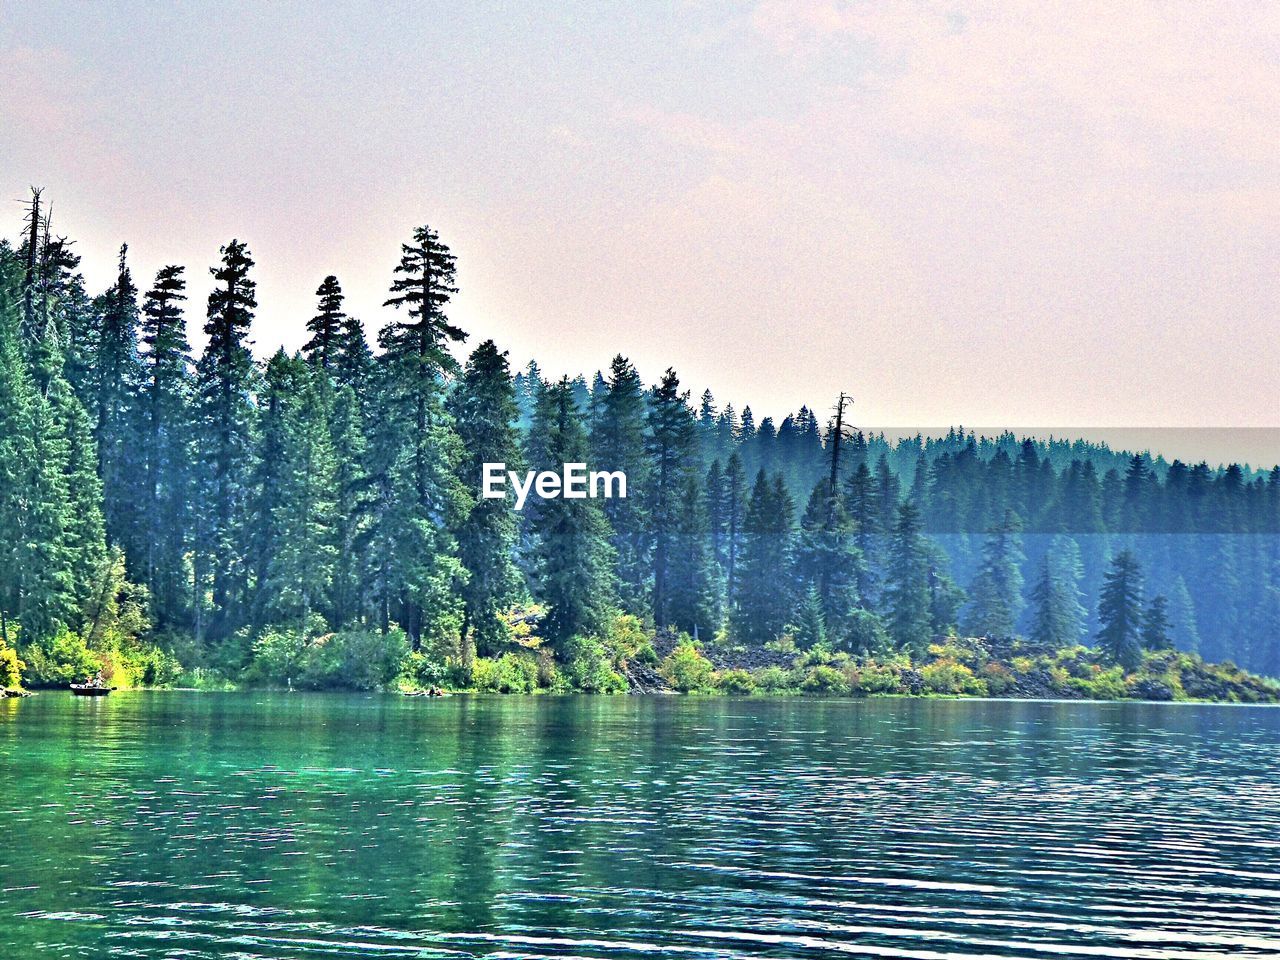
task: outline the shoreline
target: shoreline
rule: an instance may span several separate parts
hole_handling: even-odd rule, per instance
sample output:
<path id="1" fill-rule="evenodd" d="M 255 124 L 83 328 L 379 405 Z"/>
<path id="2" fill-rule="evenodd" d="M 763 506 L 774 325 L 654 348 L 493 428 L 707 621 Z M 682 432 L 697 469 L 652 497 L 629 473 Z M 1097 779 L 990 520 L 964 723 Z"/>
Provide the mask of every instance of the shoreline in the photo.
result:
<path id="1" fill-rule="evenodd" d="M 734 693 L 714 691 L 687 693 L 672 690 L 599 693 L 580 691 L 548 691 L 506 693 L 469 689 L 446 691 L 444 696 L 429 698 L 419 691 L 332 689 L 317 690 L 262 687 L 203 688 L 202 687 L 121 687 L 113 693 L 178 693 L 207 695 L 230 694 L 282 694 L 325 697 L 399 698 L 440 700 L 459 697 L 487 699 L 557 699 L 580 698 L 604 700 L 629 699 L 715 701 L 724 700 L 747 701 L 791 700 L 820 703 L 891 701 L 1055 704 L 1104 704 L 1173 706 L 1280 707 L 1280 702 L 1254 702 L 1202 699 L 1158 700 L 1127 698 L 985 696 L 956 694 L 935 694 L 878 693 L 861 696 L 810 694 L 797 691 Z M 51 694 L 70 694 L 69 690 L 50 687 L 16 691 L 0 691 L 0 700 L 28 698 Z M 99 703 L 104 701 L 95 699 L 86 702 Z"/>

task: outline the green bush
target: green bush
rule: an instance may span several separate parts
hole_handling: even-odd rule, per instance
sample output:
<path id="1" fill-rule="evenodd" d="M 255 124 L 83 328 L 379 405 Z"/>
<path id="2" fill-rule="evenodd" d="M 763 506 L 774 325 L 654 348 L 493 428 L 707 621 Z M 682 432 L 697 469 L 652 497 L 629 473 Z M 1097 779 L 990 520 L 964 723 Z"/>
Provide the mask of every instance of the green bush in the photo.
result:
<path id="1" fill-rule="evenodd" d="M 0 641 L 0 689 L 12 689 L 20 686 L 25 665 L 18 657 L 17 652 L 2 641 Z"/>
<path id="2" fill-rule="evenodd" d="M 1049 668 L 1050 684 L 1057 691 L 1068 694 L 1075 693 L 1089 699 L 1100 700 L 1118 700 L 1132 696 L 1122 668 L 1118 666 L 1104 668 L 1096 663 L 1084 663 L 1077 661 L 1069 661 L 1065 664 L 1057 664 Z"/>
<path id="3" fill-rule="evenodd" d="M 849 659 L 846 653 L 837 653 L 827 642 L 820 642 L 814 644 L 797 657 L 794 662 L 797 667 L 806 667 L 814 665 L 830 665 L 845 662 Z"/>
<path id="4" fill-rule="evenodd" d="M 570 688 L 568 680 L 557 664 L 550 648 L 543 647 L 537 651 L 537 681 L 540 688 L 553 692 L 569 692 Z"/>
<path id="5" fill-rule="evenodd" d="M 851 687 L 849 680 L 843 672 L 833 667 L 821 664 L 810 667 L 805 674 L 800 686 L 803 693 L 836 696 L 845 696 L 850 693 Z"/>
<path id="6" fill-rule="evenodd" d="M 303 689 L 319 690 L 338 689 L 371 690 L 383 688 L 392 682 L 405 666 L 408 645 L 403 631 L 393 630 L 384 635 L 376 631 L 352 630 L 322 635 L 308 641 L 300 630 L 272 629 L 262 634 L 253 644 L 250 663 L 243 674 L 246 682 L 271 685 L 291 685 Z"/>
<path id="7" fill-rule="evenodd" d="M 919 668 L 925 690 L 934 693 L 948 695 L 968 694 L 981 696 L 987 694 L 987 687 L 983 681 L 975 677 L 972 670 L 949 656 L 945 656 Z"/>
<path id="8" fill-rule="evenodd" d="M 766 641 L 764 645 L 765 649 L 772 652 L 789 653 L 794 653 L 798 650 L 794 637 L 788 634 L 785 634 L 775 639 Z"/>
<path id="9" fill-rule="evenodd" d="M 308 646 L 307 640 L 300 630 L 268 630 L 254 641 L 251 660 L 244 678 L 249 682 L 273 685 L 287 685 L 301 676 Z"/>
<path id="10" fill-rule="evenodd" d="M 653 635 L 638 617 L 628 614 L 620 614 L 613 619 L 607 628 L 604 640 L 606 646 L 611 653 L 614 666 L 619 667 L 629 662 L 638 662 L 652 665 L 657 664 L 659 659 L 653 645 Z"/>
<path id="11" fill-rule="evenodd" d="M 790 673 L 779 666 L 769 666 L 759 670 L 753 675 L 757 689 L 767 692 L 778 693 L 793 688 Z"/>
<path id="12" fill-rule="evenodd" d="M 482 692 L 509 693 L 533 693 L 538 685 L 539 667 L 536 657 L 529 654 L 509 652 L 496 659 L 476 658 L 473 663 L 472 684 L 475 689 Z"/>
<path id="13" fill-rule="evenodd" d="M 674 689 L 685 693 L 705 691 L 712 687 L 714 668 L 710 661 L 700 653 L 692 642 L 684 642 L 677 645 L 673 651 L 663 660 L 659 668 L 661 674 Z"/>
<path id="14" fill-rule="evenodd" d="M 408 642 L 403 632 L 397 629 L 384 635 L 374 630 L 349 630 L 318 637 L 305 650 L 298 686 L 317 690 L 330 689 L 375 690 L 389 685 L 399 672 L 408 649 Z"/>
<path id="15" fill-rule="evenodd" d="M 714 675 L 714 686 L 721 692 L 732 695 L 746 695 L 754 692 L 756 688 L 756 680 L 749 671 L 742 669 L 731 669 L 718 672 Z"/>
<path id="16" fill-rule="evenodd" d="M 901 680 L 899 671 L 890 665 L 883 665 L 873 661 L 868 661 L 857 671 L 856 692 L 866 695 L 881 695 L 901 692 Z"/>
<path id="17" fill-rule="evenodd" d="M 980 673 L 981 678 L 986 684 L 990 695 L 999 697 L 1015 691 L 1017 686 L 1016 680 L 1010 670 L 998 662 L 993 661 L 984 665 Z"/>
<path id="18" fill-rule="evenodd" d="M 437 660 L 428 657 L 420 651 L 410 651 L 403 660 L 399 678 L 406 687 L 419 690 L 442 686 L 446 683 L 446 666 Z"/>
<path id="19" fill-rule="evenodd" d="M 22 651 L 26 666 L 24 675 L 28 684 L 35 686 L 55 687 L 81 682 L 105 667 L 105 661 L 98 653 L 90 649 L 84 639 L 77 634 L 63 628 L 50 640 L 29 645 Z"/>
<path id="20" fill-rule="evenodd" d="M 572 688 L 589 693 L 622 693 L 628 688 L 625 679 L 614 670 L 610 653 L 598 638 L 578 636 L 570 639 L 567 645 L 568 658 L 564 673 Z"/>
<path id="21" fill-rule="evenodd" d="M 133 679 L 140 685 L 150 687 L 166 687 L 175 685 L 183 674 L 182 666 L 178 659 L 171 653 L 158 647 L 146 647 L 130 664 Z"/>

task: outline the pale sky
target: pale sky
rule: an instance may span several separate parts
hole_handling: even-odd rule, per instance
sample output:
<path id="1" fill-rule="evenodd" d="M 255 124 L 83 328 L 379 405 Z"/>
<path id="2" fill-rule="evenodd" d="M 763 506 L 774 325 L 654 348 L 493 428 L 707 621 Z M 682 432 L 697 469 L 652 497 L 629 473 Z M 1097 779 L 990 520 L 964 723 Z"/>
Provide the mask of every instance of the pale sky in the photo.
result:
<path id="1" fill-rule="evenodd" d="M 143 288 L 164 262 L 187 264 L 198 324 L 217 248 L 233 236 L 247 241 L 259 265 L 258 353 L 300 345 L 321 277 L 337 273 L 354 312 L 376 329 L 400 241 L 426 221 L 458 254 L 460 294 L 452 315 L 478 341 L 492 336 L 520 366 L 535 355 L 548 373 L 592 372 L 622 351 L 650 382 L 672 364 L 689 387 L 775 417 L 804 403 L 825 411 L 842 388 L 856 395 L 858 423 L 1077 426 L 1277 426 L 1280 392 L 1280 8 L 1259 3 L 836 3 L 784 0 L 749 3 L 479 4 L 23 4 L 0 0 L 0 199 L 19 200 L 36 183 L 53 203 L 54 231 L 76 238 L 91 288 L 108 285 L 117 245 L 124 240 Z M 9 203 L 3 233 L 17 234 L 22 209 Z"/>

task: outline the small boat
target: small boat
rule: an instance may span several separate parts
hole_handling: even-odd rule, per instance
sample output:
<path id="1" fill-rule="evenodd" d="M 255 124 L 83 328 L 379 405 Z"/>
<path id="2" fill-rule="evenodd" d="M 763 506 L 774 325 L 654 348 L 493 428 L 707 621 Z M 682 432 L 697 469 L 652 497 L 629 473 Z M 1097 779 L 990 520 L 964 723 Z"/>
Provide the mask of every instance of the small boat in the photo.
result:
<path id="1" fill-rule="evenodd" d="M 100 696 L 105 696 L 117 688 L 91 684 L 73 684 L 69 685 L 73 695 L 93 697 Z"/>

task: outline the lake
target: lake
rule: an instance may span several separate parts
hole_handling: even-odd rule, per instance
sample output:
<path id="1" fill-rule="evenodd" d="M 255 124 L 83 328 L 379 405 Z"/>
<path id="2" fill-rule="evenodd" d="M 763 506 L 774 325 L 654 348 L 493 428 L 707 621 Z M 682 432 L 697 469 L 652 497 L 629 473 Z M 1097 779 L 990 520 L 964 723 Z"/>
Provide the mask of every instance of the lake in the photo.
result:
<path id="1" fill-rule="evenodd" d="M 1064 957 L 1183 958 L 1280 956 L 1280 709 L 1217 706 L 912 700 L 839 701 L 614 697 L 458 697 L 430 700 L 381 695 L 119 692 L 98 701 L 50 692 L 0 703 L 0 957 L 611 957 Z"/>

